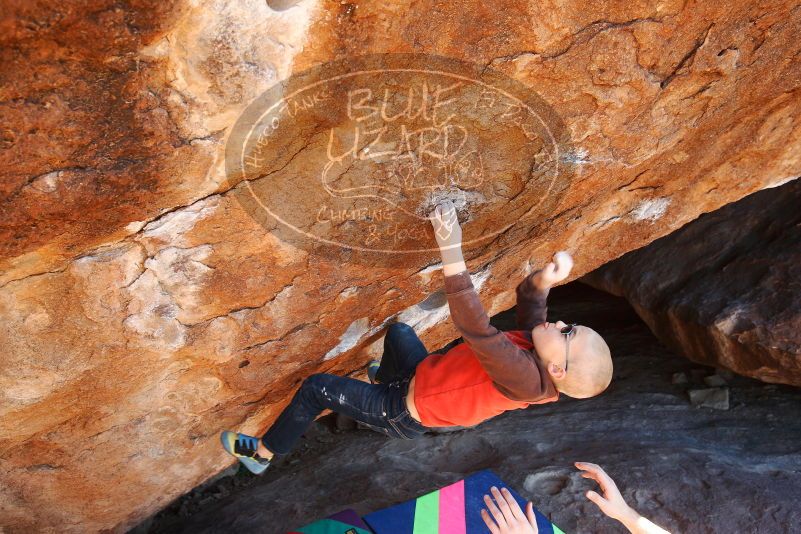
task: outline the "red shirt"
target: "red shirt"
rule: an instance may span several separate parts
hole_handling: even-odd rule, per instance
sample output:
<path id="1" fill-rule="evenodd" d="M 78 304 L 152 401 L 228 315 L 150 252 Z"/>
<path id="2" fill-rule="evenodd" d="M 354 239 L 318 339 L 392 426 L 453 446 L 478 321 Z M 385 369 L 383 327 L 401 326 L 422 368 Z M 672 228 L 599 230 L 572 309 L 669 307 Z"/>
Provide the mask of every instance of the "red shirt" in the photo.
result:
<path id="1" fill-rule="evenodd" d="M 445 290 L 453 320 L 465 341 L 443 354 L 432 353 L 418 365 L 415 374 L 414 401 L 423 425 L 433 427 L 460 426 L 472 426 L 506 411 L 558 400 L 558 391 L 536 353 L 531 340 L 531 328 L 545 321 L 547 291 L 538 290 L 531 282 L 531 274 L 516 287 L 517 302 L 516 317 L 519 330 L 503 332 L 491 325 L 467 270 L 457 274 L 445 277 Z"/>

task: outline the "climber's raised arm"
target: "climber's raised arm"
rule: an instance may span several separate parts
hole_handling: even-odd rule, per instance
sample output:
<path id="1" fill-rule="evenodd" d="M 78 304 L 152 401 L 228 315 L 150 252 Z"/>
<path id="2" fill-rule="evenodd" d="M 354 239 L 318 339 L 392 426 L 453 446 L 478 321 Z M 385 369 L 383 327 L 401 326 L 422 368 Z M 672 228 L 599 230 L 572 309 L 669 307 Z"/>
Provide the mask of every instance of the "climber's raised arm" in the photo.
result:
<path id="1" fill-rule="evenodd" d="M 573 261 L 570 255 L 563 250 L 555 254 L 552 262 L 548 263 L 544 268 L 534 271 L 521 281 L 516 288 L 516 323 L 519 330 L 529 330 L 546 321 L 547 307 L 546 303 L 550 288 L 557 283 L 567 278 L 573 265 Z"/>
<path id="2" fill-rule="evenodd" d="M 480 300 L 464 261 L 461 246 L 462 233 L 452 201 L 444 201 L 432 212 L 432 223 L 442 257 L 445 291 L 454 324 L 461 334 L 464 341 L 470 345 L 487 374 L 491 377 L 496 388 L 508 398 L 529 401 L 541 399 L 554 393 L 546 369 L 510 340 L 505 333 L 492 326 Z"/>

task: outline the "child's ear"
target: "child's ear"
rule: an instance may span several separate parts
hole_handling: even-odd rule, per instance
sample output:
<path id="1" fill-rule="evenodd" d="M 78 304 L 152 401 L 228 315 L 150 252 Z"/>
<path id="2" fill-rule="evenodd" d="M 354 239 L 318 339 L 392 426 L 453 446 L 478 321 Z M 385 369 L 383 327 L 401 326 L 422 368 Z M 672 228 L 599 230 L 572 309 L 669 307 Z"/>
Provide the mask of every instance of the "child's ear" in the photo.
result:
<path id="1" fill-rule="evenodd" d="M 549 373 L 553 378 L 560 379 L 564 377 L 565 373 L 564 369 L 553 362 L 549 363 L 547 368 Z"/>

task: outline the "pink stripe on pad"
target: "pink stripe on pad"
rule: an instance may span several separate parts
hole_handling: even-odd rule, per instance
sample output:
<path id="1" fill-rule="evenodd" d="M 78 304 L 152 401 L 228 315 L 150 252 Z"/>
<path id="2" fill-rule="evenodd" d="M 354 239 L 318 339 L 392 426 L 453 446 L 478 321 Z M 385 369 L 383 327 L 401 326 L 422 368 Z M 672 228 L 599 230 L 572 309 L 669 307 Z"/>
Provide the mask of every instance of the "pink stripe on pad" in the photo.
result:
<path id="1" fill-rule="evenodd" d="M 439 534 L 466 534 L 465 496 L 464 479 L 458 482 L 440 489 L 439 504 Z"/>

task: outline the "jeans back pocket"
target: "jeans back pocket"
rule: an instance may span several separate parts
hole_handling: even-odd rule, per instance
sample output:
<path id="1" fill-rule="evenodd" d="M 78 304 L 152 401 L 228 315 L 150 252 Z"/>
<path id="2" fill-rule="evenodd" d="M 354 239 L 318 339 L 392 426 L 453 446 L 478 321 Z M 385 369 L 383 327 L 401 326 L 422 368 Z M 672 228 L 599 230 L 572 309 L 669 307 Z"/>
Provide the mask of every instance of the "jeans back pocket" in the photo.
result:
<path id="1" fill-rule="evenodd" d="M 393 418 L 387 418 L 388 422 L 397 433 L 399 438 L 406 439 L 415 439 L 425 432 L 419 432 L 410 426 L 415 423 L 408 411 L 409 410 L 405 410 L 400 414 Z"/>

